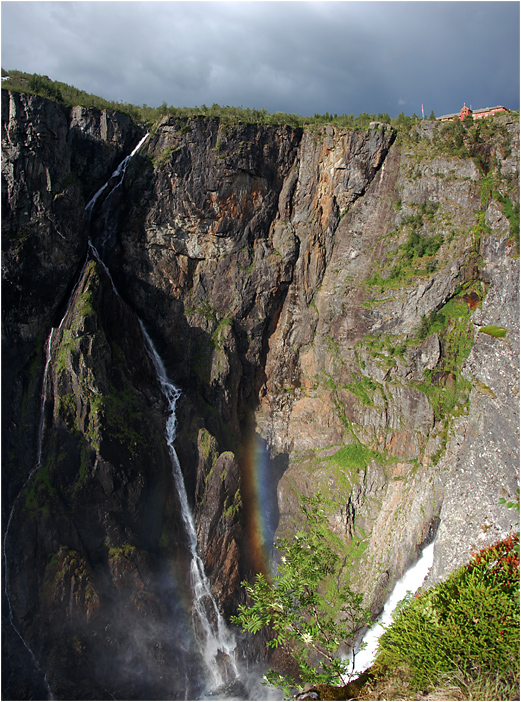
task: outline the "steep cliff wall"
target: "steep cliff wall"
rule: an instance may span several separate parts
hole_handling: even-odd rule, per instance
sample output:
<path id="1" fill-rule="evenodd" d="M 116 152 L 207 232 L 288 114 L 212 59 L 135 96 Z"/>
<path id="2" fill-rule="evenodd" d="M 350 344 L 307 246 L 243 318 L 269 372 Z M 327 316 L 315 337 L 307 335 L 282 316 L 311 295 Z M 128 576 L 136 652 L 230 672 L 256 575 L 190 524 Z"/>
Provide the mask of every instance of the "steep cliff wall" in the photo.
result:
<path id="1" fill-rule="evenodd" d="M 275 450 L 290 453 L 290 466 L 278 486 L 282 529 L 296 512 L 296 492 L 310 493 L 320 489 L 339 505 L 332 518 L 340 535 L 350 541 L 359 564 L 360 581 L 375 609 L 382 605 L 389 588 L 416 557 L 421 544 L 432 537 L 441 519 L 434 571 L 438 580 L 468 558 L 471 550 L 505 535 L 513 528 L 512 516 L 496 503 L 503 494 L 515 494 L 518 459 L 518 333 L 518 261 L 510 225 L 497 198 L 517 200 L 518 127 L 506 118 L 488 135 L 482 168 L 471 158 L 452 157 L 448 131 L 430 122 L 393 146 L 368 188 L 339 221 L 325 272 L 312 294 L 305 297 L 306 280 L 295 274 L 270 345 L 266 366 L 266 393 L 261 401 L 256 420 Z M 316 189 L 315 212 L 326 211 L 335 197 L 333 178 L 328 190 L 324 182 L 332 172 L 321 159 L 321 184 Z M 306 180 L 303 174 L 295 188 L 293 227 L 310 217 L 301 193 Z M 478 331 L 489 324 L 508 328 L 505 338 L 495 338 Z M 314 249 L 311 260 L 320 260 L 321 250 Z"/>
<path id="2" fill-rule="evenodd" d="M 11 408 L 4 419 L 3 446 L 4 466 L 7 456 L 9 461 L 10 490 L 19 490 L 20 480 L 14 480 L 16 472 L 21 480 L 30 470 L 36 440 L 38 387 L 41 381 L 44 341 L 52 324 L 57 324 L 65 311 L 63 307 L 82 266 L 87 252 L 87 238 L 85 204 L 126 154 L 130 152 L 142 131 L 124 115 L 96 111 L 78 107 L 69 112 L 55 103 L 34 96 L 2 91 L 2 222 L 3 376 L 2 392 L 4 405 Z M 19 441 L 20 433 L 32 428 L 34 433 Z"/>
<path id="3" fill-rule="evenodd" d="M 452 491 L 452 480 L 461 475 L 470 445 L 461 446 L 478 406 L 490 384 L 469 366 L 493 369 L 488 353 L 507 359 L 499 345 L 509 349 L 510 362 L 496 373 L 517 388 L 517 255 L 507 214 L 518 198 L 518 125 L 507 117 L 466 136 L 469 156 L 454 155 L 452 131 L 437 123 L 425 123 L 393 145 L 395 133 L 385 125 L 366 132 L 348 132 L 329 127 L 295 135 L 290 130 L 225 126 L 197 119 L 188 124 L 165 120 L 131 169 L 127 183 L 129 200 L 136 203 L 120 226 L 111 264 L 119 284 L 157 334 L 174 375 L 187 390 L 181 432 L 186 469 L 203 459 L 196 438 L 201 421 L 217 441 L 215 451 L 232 450 L 242 471 L 246 516 L 258 506 L 248 489 L 249 455 L 244 455 L 245 435 L 256 427 L 280 462 L 271 468 L 274 481 L 282 464 L 289 466 L 278 487 L 281 532 L 298 512 L 296 493 L 323 492 L 338 502 L 331 521 L 360 558 L 358 567 L 374 608 L 381 606 L 387 589 L 416 557 L 421 544 L 433 536 L 443 514 L 442 532 L 450 543 L 451 557 L 440 547 L 435 568 L 440 578 L 486 539 L 498 538 L 512 528 L 510 514 L 496 504 L 502 493 L 515 491 L 518 448 L 515 394 L 511 397 L 500 457 L 481 488 L 479 517 L 472 494 L 478 489 L 473 471 Z M 198 513 L 211 520 L 220 509 L 198 492 Z M 489 323 L 507 327 L 507 336 L 497 340 L 478 331 Z M 494 298 L 509 300 L 504 312 L 488 307 Z"/>
<path id="4" fill-rule="evenodd" d="M 69 113 L 42 99 L 3 93 L 4 329 L 4 522 L 7 575 L 7 693 L 22 699 L 44 683 L 12 629 L 16 626 L 58 698 L 97 694 L 178 698 L 198 692 L 179 681 L 179 661 L 194 660 L 182 606 L 186 586 L 184 534 L 163 434 L 166 406 L 143 343 L 137 313 L 152 337 L 170 376 L 181 387 L 176 445 L 198 531 L 199 548 L 222 612 L 232 613 L 241 597 L 240 580 L 266 565 L 271 535 L 288 532 L 298 511 L 298 493 L 322 492 L 331 499 L 330 526 L 342 537 L 354 577 L 375 612 L 424 542 L 436 537 L 432 582 L 443 577 L 475 548 L 499 538 L 514 527 L 509 512 L 496 502 L 516 489 L 518 459 L 518 255 L 512 229 L 518 197 L 518 123 L 507 116 L 477 126 L 463 135 L 465 152 L 454 150 L 454 127 L 424 121 L 407 136 L 383 124 L 366 131 L 288 128 L 164 118 L 129 164 L 118 193 L 97 199 L 88 230 L 84 204 L 143 134 L 121 117 L 76 109 Z M 70 297 L 86 256 L 89 235 L 111 272 L 92 258 Z M 46 337 L 68 311 L 61 326 L 53 332 L 44 384 Z M 99 662 L 112 657 L 114 671 Z"/>
<path id="5" fill-rule="evenodd" d="M 170 459 L 164 437 L 166 405 L 134 312 L 118 297 L 103 266 L 93 259 L 86 263 L 88 232 L 85 204 L 143 133 L 124 116 L 74 108 L 70 113 L 43 99 L 3 92 L 3 133 L 2 192 L 3 204 L 3 493 L 3 695 L 11 699 L 102 699 L 108 695 L 123 698 L 184 698 L 197 695 L 197 664 L 184 597 L 187 587 L 185 533 L 180 522 L 177 496 L 172 484 Z M 180 661 L 188 676 L 180 678 L 174 660 Z"/>

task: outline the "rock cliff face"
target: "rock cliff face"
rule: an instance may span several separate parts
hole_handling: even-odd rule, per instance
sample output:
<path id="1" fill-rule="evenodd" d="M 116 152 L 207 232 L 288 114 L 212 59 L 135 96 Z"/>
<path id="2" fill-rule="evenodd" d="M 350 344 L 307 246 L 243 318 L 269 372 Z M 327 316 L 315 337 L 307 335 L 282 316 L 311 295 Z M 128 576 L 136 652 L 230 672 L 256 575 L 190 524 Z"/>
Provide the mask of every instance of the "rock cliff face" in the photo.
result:
<path id="1" fill-rule="evenodd" d="M 164 118 L 128 165 L 122 186 L 97 198 L 88 223 L 84 205 L 141 138 L 143 132 L 121 116 L 75 108 L 69 112 L 43 99 L 3 92 L 4 320 L 4 552 L 6 571 L 4 694 L 21 699 L 51 690 L 56 699 L 117 697 L 175 699 L 198 694 L 197 661 L 183 604 L 188 592 L 186 540 L 163 432 L 167 408 L 143 339 L 138 314 L 154 341 L 170 376 L 181 389 L 176 446 L 197 528 L 200 552 L 221 612 L 232 614 L 241 598 L 240 581 L 266 565 L 272 532 L 288 533 L 298 512 L 298 494 L 322 493 L 331 500 L 330 524 L 343 540 L 354 578 L 375 613 L 425 542 L 436 538 L 431 583 L 444 577 L 476 548 L 504 536 L 514 527 L 513 516 L 497 500 L 515 492 L 519 456 L 518 257 L 512 229 L 518 204 L 518 123 L 504 116 L 465 133 L 468 157 L 454 154 L 451 127 L 425 121 L 406 136 L 383 124 L 366 131 L 221 124 L 218 120 Z M 89 237 L 109 270 L 87 251 Z"/>
<path id="2" fill-rule="evenodd" d="M 41 377 L 44 340 L 52 324 L 57 324 L 65 311 L 64 306 L 85 259 L 87 248 L 85 204 L 126 154 L 130 152 L 142 132 L 125 115 L 101 113 L 77 107 L 69 113 L 54 103 L 33 96 L 2 91 L 2 243 L 3 265 L 2 291 L 3 299 L 3 397 L 7 407 L 25 407 L 22 422 L 31 426 L 33 431 L 30 442 L 18 440 L 20 417 L 16 411 L 9 411 L 10 428 L 3 432 L 3 458 L 13 455 L 9 485 L 15 493 L 21 484 L 13 478 L 18 474 L 21 481 L 31 468 L 32 455 L 26 455 L 30 444 L 34 447 L 38 422 L 35 404 Z M 26 372 L 32 362 L 32 371 Z M 22 376 L 25 387 L 20 386 Z"/>
<path id="3" fill-rule="evenodd" d="M 94 260 L 86 261 L 88 234 L 85 206 L 103 176 L 105 180 L 142 134 L 125 116 L 75 109 L 69 114 L 52 102 L 3 92 L 3 287 L 5 310 L 3 321 L 3 505 L 5 589 L 3 593 L 3 692 L 10 699 L 102 699 L 109 695 L 125 698 L 186 698 L 197 694 L 197 686 L 180 678 L 171 661 L 182 661 L 189 681 L 197 681 L 197 662 L 182 596 L 186 589 L 186 536 L 180 522 L 178 500 L 171 478 L 171 463 L 164 437 L 165 402 L 135 314 L 117 295 L 103 266 Z"/>
<path id="4" fill-rule="evenodd" d="M 513 518 L 496 502 L 504 493 L 515 494 L 518 453 L 518 263 L 508 221 L 490 189 L 494 177 L 503 195 L 516 183 L 517 129 L 507 119 L 490 139 L 485 174 L 472 159 L 450 158 L 444 152 L 444 130 L 433 123 L 418 128 L 411 138 L 394 145 L 365 192 L 338 222 L 323 278 L 307 297 L 305 278 L 295 275 L 270 344 L 266 365 L 267 382 L 256 420 L 277 451 L 290 452 L 290 466 L 278 486 L 282 529 L 296 511 L 296 493 L 322 492 L 334 497 L 339 507 L 331 517 L 340 534 L 350 542 L 359 564 L 360 582 L 375 610 L 382 605 L 389 587 L 417 557 L 419 547 L 441 527 L 432 578 L 443 578 L 485 541 L 498 539 L 513 528 Z M 298 211 L 309 183 L 303 175 L 296 188 L 293 227 L 309 217 L 309 210 Z M 317 187 L 316 212 L 321 214 L 335 198 L 333 178 L 330 189 Z M 489 324 L 508 328 L 506 337 L 496 338 L 478 331 Z M 320 248 L 310 258 L 320 260 Z"/>

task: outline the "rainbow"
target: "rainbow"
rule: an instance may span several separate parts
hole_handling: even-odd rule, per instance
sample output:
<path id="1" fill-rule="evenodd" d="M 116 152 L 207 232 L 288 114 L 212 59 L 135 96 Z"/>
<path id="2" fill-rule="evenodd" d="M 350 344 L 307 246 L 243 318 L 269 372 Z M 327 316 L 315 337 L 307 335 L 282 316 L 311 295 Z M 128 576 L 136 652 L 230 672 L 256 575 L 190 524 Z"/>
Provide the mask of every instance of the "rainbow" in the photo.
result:
<path id="1" fill-rule="evenodd" d="M 243 448 L 241 464 L 241 488 L 245 520 L 245 530 L 247 554 L 256 571 L 270 575 L 270 554 L 273 541 L 275 525 L 273 516 L 276 509 L 276 477 L 274 467 L 265 443 L 261 436 L 252 430 Z"/>

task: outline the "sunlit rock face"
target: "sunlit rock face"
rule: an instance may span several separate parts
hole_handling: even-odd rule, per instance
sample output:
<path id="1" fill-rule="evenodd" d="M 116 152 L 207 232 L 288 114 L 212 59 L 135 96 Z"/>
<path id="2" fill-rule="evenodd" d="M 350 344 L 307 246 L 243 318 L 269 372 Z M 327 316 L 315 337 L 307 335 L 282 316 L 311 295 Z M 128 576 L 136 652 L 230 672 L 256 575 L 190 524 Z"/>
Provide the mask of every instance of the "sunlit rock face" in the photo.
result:
<path id="1" fill-rule="evenodd" d="M 375 614 L 423 544 L 436 538 L 431 582 L 444 577 L 474 550 L 505 535 L 515 526 L 512 514 L 497 502 L 515 491 L 518 461 L 518 256 L 508 217 L 518 201 L 518 124 L 507 115 L 469 144 L 481 158 L 453 157 L 442 124 L 424 122 L 408 137 L 383 124 L 359 131 L 221 123 L 217 120 L 163 118 L 130 162 L 120 187 L 100 194 L 89 221 L 84 206 L 145 133 L 123 116 L 76 108 L 68 111 L 43 99 L 3 92 L 3 355 L 4 525 L 8 599 L 4 605 L 5 698 L 54 698 L 197 699 L 205 683 L 191 628 L 187 541 L 164 434 L 168 408 L 144 342 L 138 316 L 154 341 L 169 376 L 180 388 L 176 447 L 213 596 L 226 617 L 244 600 L 240 582 L 267 565 L 273 533 L 289 534 L 299 510 L 298 494 L 322 493 L 333 501 L 329 524 L 349 549 L 353 579 Z M 262 657 L 262 641 L 248 641 L 242 649 L 252 660 Z M 87 254 L 89 237 L 109 269 Z M 479 331 L 488 327 L 503 329 L 502 336 Z"/>
<path id="2" fill-rule="evenodd" d="M 256 417 L 276 451 L 288 451 L 291 465 L 278 485 L 282 532 L 289 529 L 298 505 L 295 491 L 312 494 L 318 490 L 336 499 L 340 507 L 330 518 L 339 535 L 350 541 L 358 559 L 359 582 L 376 612 L 382 605 L 392 584 L 417 557 L 420 545 L 432 537 L 441 521 L 432 577 L 438 580 L 467 559 L 473 549 L 502 537 L 514 528 L 515 516 L 496 503 L 503 494 L 515 495 L 518 448 L 518 260 L 509 222 L 494 197 L 483 197 L 483 172 L 470 160 L 439 155 L 440 129 L 419 127 L 413 140 L 393 145 L 364 192 L 338 222 L 320 282 L 307 297 L 305 278 L 299 277 L 301 257 L 295 265 L 295 273 L 270 344 L 266 365 L 267 384 Z M 518 179 L 514 172 L 518 140 L 517 125 L 507 119 L 502 125 L 501 145 L 492 139 L 488 145 L 506 192 Z M 436 253 L 416 259 L 420 274 L 409 271 L 408 247 L 413 233 L 443 239 Z M 331 194 L 324 186 L 317 188 L 311 220 L 328 210 Z M 478 331 L 482 326 L 494 324 L 509 329 L 505 337 L 495 338 Z M 308 208 L 302 216 L 297 210 L 305 198 L 297 198 L 291 224 L 296 228 L 311 217 Z M 440 312 L 432 325 L 424 323 Z M 308 260 L 321 260 L 319 251 Z"/>

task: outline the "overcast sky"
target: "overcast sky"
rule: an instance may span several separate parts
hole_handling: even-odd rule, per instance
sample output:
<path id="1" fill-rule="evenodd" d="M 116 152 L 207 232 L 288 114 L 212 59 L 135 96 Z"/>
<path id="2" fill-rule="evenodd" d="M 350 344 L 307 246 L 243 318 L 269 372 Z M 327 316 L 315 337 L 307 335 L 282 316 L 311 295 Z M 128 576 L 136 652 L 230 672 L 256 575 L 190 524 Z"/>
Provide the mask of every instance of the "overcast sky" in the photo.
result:
<path id="1" fill-rule="evenodd" d="M 317 113 L 358 113 L 421 114 L 422 103 L 427 117 L 432 109 L 438 115 L 458 111 L 464 102 L 475 108 L 499 105 L 519 110 L 520 4 L 516 0 L 504 2 L 414 2 L 294 1 L 180 2 L 160 1 L 28 2 L 19 0 L 1 2 L 2 38 L 1 67 L 42 74 L 111 100 L 137 104 L 187 106 L 218 104 L 256 108 L 306 115 Z"/>

